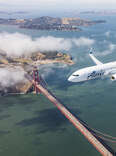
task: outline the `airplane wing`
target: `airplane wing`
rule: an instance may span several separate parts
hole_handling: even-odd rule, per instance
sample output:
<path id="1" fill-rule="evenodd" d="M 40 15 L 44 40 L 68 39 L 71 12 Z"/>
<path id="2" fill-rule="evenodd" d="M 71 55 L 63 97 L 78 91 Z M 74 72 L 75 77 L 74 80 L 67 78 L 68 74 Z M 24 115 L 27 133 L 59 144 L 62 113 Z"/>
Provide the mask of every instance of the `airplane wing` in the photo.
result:
<path id="1" fill-rule="evenodd" d="M 89 55 L 93 61 L 96 65 L 99 65 L 104 64 L 98 60 L 93 54 L 94 53 L 90 52 Z"/>

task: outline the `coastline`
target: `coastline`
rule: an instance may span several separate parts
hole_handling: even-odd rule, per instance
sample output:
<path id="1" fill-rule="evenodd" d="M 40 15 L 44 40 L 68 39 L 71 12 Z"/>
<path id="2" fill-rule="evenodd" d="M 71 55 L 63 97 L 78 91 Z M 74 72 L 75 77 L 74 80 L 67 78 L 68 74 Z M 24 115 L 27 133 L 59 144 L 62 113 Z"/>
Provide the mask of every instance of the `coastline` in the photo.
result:
<path id="1" fill-rule="evenodd" d="M 107 21 L 103 20 L 92 20 L 84 19 L 76 17 L 77 18 L 73 17 L 72 18 L 68 17 L 60 18 L 54 17 L 45 16 L 36 18 L 22 19 L 8 19 L 0 18 L 0 24 L 9 25 L 17 25 L 19 29 L 20 28 L 36 30 L 42 30 L 53 31 L 51 30 L 58 31 L 82 31 L 81 26 L 89 26 L 97 24 L 104 23 Z"/>
<path id="2" fill-rule="evenodd" d="M 69 65 L 73 65 L 74 63 L 71 56 L 67 54 L 59 52 L 48 52 L 44 53 L 40 52 L 36 52 L 26 58 L 25 57 L 13 58 L 8 57 L 2 53 L 0 55 L 1 56 L 0 61 L 0 67 L 1 71 L 5 70 L 6 72 L 12 71 L 10 72 L 17 73 L 15 72 L 19 71 L 25 75 L 28 74 L 31 76 L 32 76 L 32 72 L 34 67 L 38 67 L 38 69 L 40 65 L 59 63 L 61 64 L 61 63 Z M 24 94 L 29 92 L 33 92 L 33 86 L 31 82 L 24 76 L 22 80 L 19 82 L 15 83 L 15 84 L 8 87 L 7 86 L 5 87 L 1 86 L 0 89 L 1 87 L 0 93 L 4 95 L 4 94 L 9 93 L 24 93 Z"/>

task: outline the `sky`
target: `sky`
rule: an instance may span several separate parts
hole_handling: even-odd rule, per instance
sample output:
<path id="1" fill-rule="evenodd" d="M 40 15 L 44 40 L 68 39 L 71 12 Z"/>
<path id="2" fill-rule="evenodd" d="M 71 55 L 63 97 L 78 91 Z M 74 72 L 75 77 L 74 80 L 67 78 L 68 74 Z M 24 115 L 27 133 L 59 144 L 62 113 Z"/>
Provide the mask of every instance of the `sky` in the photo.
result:
<path id="1" fill-rule="evenodd" d="M 36 8 L 47 7 L 52 9 L 52 7 L 58 8 L 62 8 L 63 7 L 64 9 L 68 7 L 70 7 L 67 9 L 71 9 L 71 7 L 74 7 L 76 10 L 76 8 L 80 8 L 81 7 L 86 9 L 87 8 L 93 8 L 91 7 L 96 8 L 109 8 L 109 9 L 111 8 L 116 9 L 114 8 L 116 4 L 116 0 L 0 0 L 1 7 L 2 6 L 6 6 L 6 7 L 10 6 L 15 7 L 15 6 L 19 7 L 23 6 L 25 8 Z"/>
<path id="2" fill-rule="evenodd" d="M 90 10 L 98 9 L 96 10 L 107 9 L 115 9 L 116 4 L 116 0 L 0 0 L 0 10 L 12 11 L 35 11 L 37 10 L 39 12 L 58 12 L 62 11 L 62 12 L 74 11 L 79 10 L 77 11 Z"/>

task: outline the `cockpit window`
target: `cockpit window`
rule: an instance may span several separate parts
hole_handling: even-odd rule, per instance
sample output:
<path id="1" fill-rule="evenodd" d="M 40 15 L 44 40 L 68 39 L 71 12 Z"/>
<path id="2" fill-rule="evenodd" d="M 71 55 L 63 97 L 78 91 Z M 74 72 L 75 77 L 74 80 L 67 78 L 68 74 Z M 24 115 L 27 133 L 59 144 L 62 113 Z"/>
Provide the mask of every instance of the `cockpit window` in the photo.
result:
<path id="1" fill-rule="evenodd" d="M 73 76 L 80 76 L 78 74 L 74 74 Z"/>

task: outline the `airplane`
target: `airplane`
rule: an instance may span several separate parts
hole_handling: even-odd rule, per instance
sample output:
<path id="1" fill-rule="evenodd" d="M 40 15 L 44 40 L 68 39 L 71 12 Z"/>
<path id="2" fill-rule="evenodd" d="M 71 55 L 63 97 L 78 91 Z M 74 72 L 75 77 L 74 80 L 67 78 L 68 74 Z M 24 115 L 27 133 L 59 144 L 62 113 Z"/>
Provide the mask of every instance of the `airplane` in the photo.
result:
<path id="1" fill-rule="evenodd" d="M 110 79 L 113 81 L 116 81 L 116 60 L 115 62 L 111 62 L 103 64 L 104 63 L 100 62 L 93 54 L 91 50 L 89 54 L 89 55 L 93 61 L 96 65 L 94 66 L 87 67 L 76 71 L 73 73 L 72 74 L 68 79 L 68 81 L 73 82 L 81 82 L 93 79 L 107 77 L 107 76 L 111 78 Z"/>

